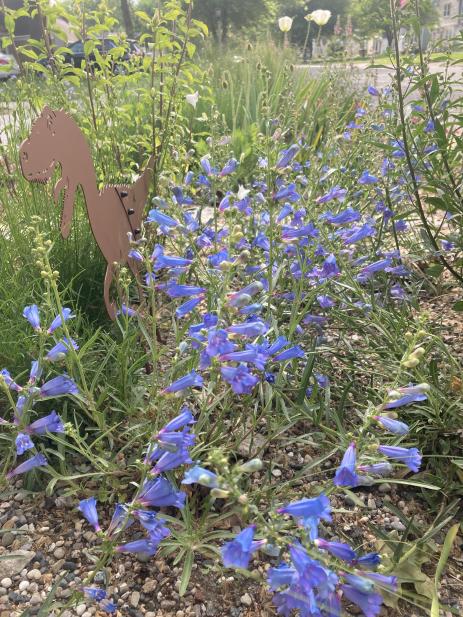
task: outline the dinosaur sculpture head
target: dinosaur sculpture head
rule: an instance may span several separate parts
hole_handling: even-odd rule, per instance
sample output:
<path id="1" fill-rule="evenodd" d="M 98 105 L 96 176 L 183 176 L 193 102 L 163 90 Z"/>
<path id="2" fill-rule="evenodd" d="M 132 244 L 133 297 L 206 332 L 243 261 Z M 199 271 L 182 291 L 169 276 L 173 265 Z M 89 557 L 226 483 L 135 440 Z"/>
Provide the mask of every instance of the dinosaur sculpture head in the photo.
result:
<path id="1" fill-rule="evenodd" d="M 45 106 L 41 114 L 35 122 L 32 127 L 30 135 L 21 145 L 19 154 L 20 158 L 20 163 L 23 175 L 29 181 L 46 183 L 51 177 L 55 166 L 58 161 L 57 156 L 59 149 L 60 136 L 56 129 L 60 112 L 56 112 L 47 106 Z"/>

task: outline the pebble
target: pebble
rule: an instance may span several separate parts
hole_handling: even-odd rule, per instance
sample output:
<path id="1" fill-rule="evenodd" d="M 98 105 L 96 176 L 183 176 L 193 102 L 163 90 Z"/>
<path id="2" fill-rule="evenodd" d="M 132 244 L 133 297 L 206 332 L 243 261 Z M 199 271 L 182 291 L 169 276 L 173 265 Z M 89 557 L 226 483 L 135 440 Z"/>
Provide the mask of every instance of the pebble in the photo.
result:
<path id="1" fill-rule="evenodd" d="M 251 596 L 247 593 L 245 593 L 242 597 L 241 595 L 240 601 L 243 605 L 247 606 L 251 606 L 252 604 L 252 600 Z"/>
<path id="2" fill-rule="evenodd" d="M 179 609 L 176 613 L 176 617 L 184 617 L 185 615 L 184 611 L 180 610 Z M 145 617 L 148 617 L 148 613 L 147 613 Z"/>
<path id="3" fill-rule="evenodd" d="M 19 591 L 24 591 L 28 589 L 30 585 L 29 581 L 25 580 L 24 580 L 19 583 Z"/>
<path id="4" fill-rule="evenodd" d="M 9 531 L 2 535 L 2 539 L 1 543 L 3 547 L 8 547 L 12 545 L 15 539 L 15 535 Z"/>
<path id="5" fill-rule="evenodd" d="M 42 577 L 41 571 L 37 569 L 33 569 L 27 572 L 27 578 L 30 580 L 40 580 Z"/>
<path id="6" fill-rule="evenodd" d="M 369 497 L 368 500 L 367 505 L 369 509 L 375 510 L 377 507 L 377 505 L 375 500 L 373 497 Z"/>
<path id="7" fill-rule="evenodd" d="M 272 470 L 272 475 L 275 477 L 280 477 L 282 475 L 282 471 L 281 470 L 276 468 Z"/>
<path id="8" fill-rule="evenodd" d="M 6 577 L 8 578 L 3 578 L 0 582 L 1 587 L 7 589 L 12 586 L 12 582 L 11 578 Z"/>
<path id="9" fill-rule="evenodd" d="M 158 584 L 156 580 L 150 579 L 146 579 L 143 585 L 142 589 L 143 593 L 144 593 L 148 594 L 153 592 L 156 588 Z"/>
<path id="10" fill-rule="evenodd" d="M 378 488 L 379 492 L 383 493 L 387 493 L 391 491 L 391 485 L 387 483 L 382 483 Z"/>
<path id="11" fill-rule="evenodd" d="M 87 608 L 85 604 L 81 604 L 77 606 L 75 610 L 77 615 L 80 617 L 84 614 Z"/>
<path id="12" fill-rule="evenodd" d="M 54 557 L 59 560 L 63 558 L 65 558 L 64 557 L 66 553 L 64 549 L 65 548 L 59 547 L 55 549 L 55 550 L 53 553 Z"/>
<path id="13" fill-rule="evenodd" d="M 140 599 L 140 592 L 134 590 L 130 596 L 130 604 L 131 606 L 136 608 L 138 606 Z"/>
<path id="14" fill-rule="evenodd" d="M 36 592 L 31 596 L 30 603 L 33 605 L 41 604 L 42 602 L 42 597 L 40 593 L 38 592 Z"/>
<path id="15" fill-rule="evenodd" d="M 398 531 L 404 531 L 406 528 L 404 524 L 401 521 L 397 520 L 398 521 L 393 521 L 390 525 L 392 529 L 394 529 Z"/>

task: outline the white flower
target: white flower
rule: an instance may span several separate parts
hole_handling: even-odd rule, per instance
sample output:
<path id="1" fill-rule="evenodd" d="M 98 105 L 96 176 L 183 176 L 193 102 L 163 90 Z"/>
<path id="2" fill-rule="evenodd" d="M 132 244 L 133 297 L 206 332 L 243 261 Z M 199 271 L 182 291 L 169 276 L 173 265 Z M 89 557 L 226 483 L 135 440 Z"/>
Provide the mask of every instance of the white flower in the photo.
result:
<path id="1" fill-rule="evenodd" d="M 279 27 L 282 32 L 286 33 L 290 31 L 292 26 L 293 20 L 291 17 L 286 16 L 279 18 L 278 23 Z"/>
<path id="2" fill-rule="evenodd" d="M 317 25 L 321 27 L 327 24 L 331 17 L 331 11 L 329 10 L 317 9 L 305 16 L 306 21 L 313 21 Z"/>
<path id="3" fill-rule="evenodd" d="M 245 189 L 245 187 L 241 185 L 239 185 L 239 189 L 237 195 L 238 199 L 241 200 L 245 199 L 250 192 L 250 190 Z"/>
<path id="4" fill-rule="evenodd" d="M 189 104 L 196 109 L 197 104 L 199 99 L 199 93 L 198 91 L 194 92 L 194 93 L 186 95 L 185 99 L 188 104 Z"/>

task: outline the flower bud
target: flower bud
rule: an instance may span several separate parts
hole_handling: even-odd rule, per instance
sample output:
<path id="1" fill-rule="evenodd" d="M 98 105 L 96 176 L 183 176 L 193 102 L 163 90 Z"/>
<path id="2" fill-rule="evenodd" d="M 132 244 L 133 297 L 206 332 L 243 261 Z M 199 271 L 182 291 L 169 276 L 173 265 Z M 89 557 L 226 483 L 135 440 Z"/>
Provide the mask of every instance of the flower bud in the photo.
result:
<path id="1" fill-rule="evenodd" d="M 229 496 L 229 491 L 217 488 L 213 488 L 210 493 L 211 497 L 215 498 L 216 499 L 224 499 Z"/>
<path id="2" fill-rule="evenodd" d="M 258 458 L 255 458 L 239 466 L 240 471 L 241 471 L 245 473 L 250 473 L 254 472 L 259 471 L 263 468 L 263 464 L 262 460 Z"/>

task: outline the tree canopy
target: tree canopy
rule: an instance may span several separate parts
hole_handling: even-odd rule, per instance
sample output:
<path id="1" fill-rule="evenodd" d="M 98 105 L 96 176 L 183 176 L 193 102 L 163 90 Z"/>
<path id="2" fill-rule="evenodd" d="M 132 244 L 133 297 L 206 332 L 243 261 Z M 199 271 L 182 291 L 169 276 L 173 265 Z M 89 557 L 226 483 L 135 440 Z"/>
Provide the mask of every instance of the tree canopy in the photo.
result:
<path id="1" fill-rule="evenodd" d="M 386 0 L 356 0 L 351 3 L 351 10 L 354 22 L 354 28 L 361 36 L 368 37 L 377 34 L 384 35 L 391 47 L 393 37 L 391 16 L 389 2 Z M 433 0 L 420 0 L 420 26 L 427 26 L 435 23 L 437 19 L 437 12 Z M 414 7 L 414 2 L 410 2 L 401 12 L 401 23 L 408 26 L 416 19 Z"/>

